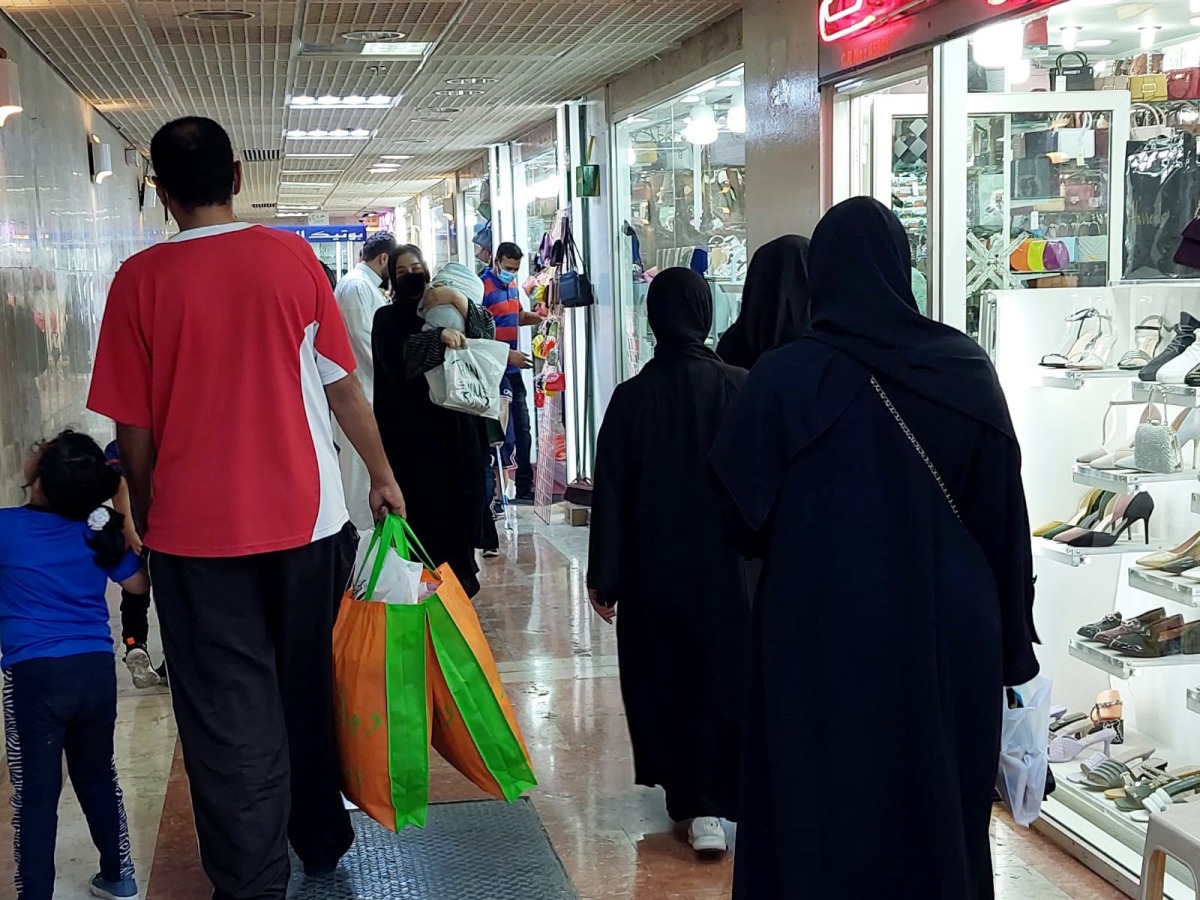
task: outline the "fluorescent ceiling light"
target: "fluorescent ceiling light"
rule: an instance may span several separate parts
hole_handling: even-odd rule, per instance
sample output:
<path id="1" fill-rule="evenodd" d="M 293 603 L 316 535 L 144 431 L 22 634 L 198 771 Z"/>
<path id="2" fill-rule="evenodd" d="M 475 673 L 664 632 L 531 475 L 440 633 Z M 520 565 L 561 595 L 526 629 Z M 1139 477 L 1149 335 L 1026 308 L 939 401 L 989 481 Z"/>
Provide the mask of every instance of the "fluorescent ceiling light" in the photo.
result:
<path id="1" fill-rule="evenodd" d="M 424 56 L 433 46 L 431 42 L 415 41 L 411 42 L 397 41 L 388 41 L 384 42 L 368 42 L 363 44 L 361 55 L 391 57 L 417 57 Z"/>
<path id="2" fill-rule="evenodd" d="M 320 206 L 315 204 L 311 205 L 305 205 L 285 203 L 277 203 L 277 209 L 291 211 L 295 212 L 300 211 L 316 211 L 320 209 Z"/>
<path id="3" fill-rule="evenodd" d="M 276 216 L 278 218 L 308 218 L 308 212 L 291 212 L 281 211 L 277 209 Z"/>
<path id="4" fill-rule="evenodd" d="M 697 104 L 701 102 L 701 97 L 695 94 L 691 94 L 681 98 L 680 102 L 686 104 Z"/>
<path id="5" fill-rule="evenodd" d="M 1077 47 L 1081 49 L 1096 49 L 1109 46 L 1114 42 L 1110 39 L 1096 38 L 1098 39 L 1088 39 L 1077 41 Z"/>
<path id="6" fill-rule="evenodd" d="M 400 98 L 387 95 L 376 95 L 368 98 L 360 95 L 341 96 L 325 95 L 318 98 L 304 95 L 291 98 L 288 102 L 288 106 L 293 109 L 389 109 L 397 103 Z"/>
<path id="7" fill-rule="evenodd" d="M 363 43 L 374 42 L 390 42 L 399 41 L 406 37 L 405 33 L 397 31 L 379 30 L 357 30 L 347 32 L 342 35 L 343 39 L 350 41 Z"/>
<path id="8" fill-rule="evenodd" d="M 336 159 L 350 159 L 354 158 L 355 154 L 349 153 L 287 153 L 284 158 L 291 159 L 323 160 Z"/>
<path id="9" fill-rule="evenodd" d="M 382 160 L 395 161 L 404 161 L 412 159 L 412 157 L 408 155 L 384 155 L 380 157 Z"/>
<path id="10" fill-rule="evenodd" d="M 338 175 L 343 174 L 343 170 L 339 169 L 335 170 L 284 170 L 280 173 L 285 176 L 319 176 Z"/>
<path id="11" fill-rule="evenodd" d="M 467 76 L 465 77 L 458 77 L 446 79 L 445 83 L 449 85 L 459 86 L 482 85 L 489 85 L 495 83 L 495 78 L 484 76 Z"/>
<path id="12" fill-rule="evenodd" d="M 296 129 L 286 132 L 285 137 L 290 140 L 369 140 L 372 135 L 370 131 L 365 129 L 357 129 L 353 131 L 348 131 L 341 129 L 330 131 L 319 129 L 308 131 Z"/>
<path id="13" fill-rule="evenodd" d="M 470 88 L 462 88 L 460 89 L 442 89 L 433 92 L 437 96 L 449 97 L 454 96 L 477 96 L 482 95 L 486 92 L 480 89 Z"/>

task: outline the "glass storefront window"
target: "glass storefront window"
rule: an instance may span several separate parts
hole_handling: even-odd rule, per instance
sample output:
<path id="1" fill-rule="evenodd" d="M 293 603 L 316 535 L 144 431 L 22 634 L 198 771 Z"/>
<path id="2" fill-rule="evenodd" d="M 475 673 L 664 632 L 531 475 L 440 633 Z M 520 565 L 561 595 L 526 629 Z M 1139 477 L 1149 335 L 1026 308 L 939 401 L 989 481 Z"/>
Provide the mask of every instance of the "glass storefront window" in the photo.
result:
<path id="1" fill-rule="evenodd" d="M 618 319 L 622 332 L 621 377 L 634 376 L 653 355 L 653 341 L 646 319 L 645 301 L 652 274 L 675 265 L 688 266 L 707 257 L 706 275 L 713 289 L 715 307 L 713 345 L 737 317 L 747 263 L 747 216 L 745 196 L 745 112 L 742 67 L 703 83 L 668 102 L 638 114 L 616 125 L 615 191 L 621 233 L 619 254 Z"/>
<path id="2" fill-rule="evenodd" d="M 462 231 L 459 241 L 466 255 L 462 262 L 467 263 L 472 260 L 478 274 L 491 262 L 491 222 L 492 216 L 490 183 L 488 177 L 488 157 L 483 157 L 474 165 L 461 170 L 457 174 L 457 184 L 460 197 L 459 210 L 461 221 L 459 226 Z"/>
<path id="3" fill-rule="evenodd" d="M 553 228 L 556 213 L 559 209 L 565 175 L 560 169 L 559 146 L 557 138 L 557 121 L 552 121 L 514 144 L 512 148 L 515 226 L 517 241 L 525 252 L 525 264 L 529 273 L 533 271 L 536 256 L 544 235 Z"/>

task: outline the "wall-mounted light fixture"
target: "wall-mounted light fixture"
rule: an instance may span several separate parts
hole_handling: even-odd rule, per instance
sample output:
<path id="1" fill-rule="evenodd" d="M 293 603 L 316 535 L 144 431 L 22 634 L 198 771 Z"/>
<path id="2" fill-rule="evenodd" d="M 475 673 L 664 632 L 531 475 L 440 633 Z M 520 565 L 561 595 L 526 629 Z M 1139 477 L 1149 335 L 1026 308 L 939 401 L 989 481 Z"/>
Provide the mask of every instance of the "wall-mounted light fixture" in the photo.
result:
<path id="1" fill-rule="evenodd" d="M 16 63 L 9 59 L 6 51 L 0 47 L 0 127 L 2 127 L 10 116 L 22 112 L 23 108 L 20 97 L 18 71 Z"/>
<path id="2" fill-rule="evenodd" d="M 113 174 L 111 146 L 101 142 L 100 138 L 94 134 L 89 136 L 89 160 L 90 170 L 93 182 L 98 185 Z"/>

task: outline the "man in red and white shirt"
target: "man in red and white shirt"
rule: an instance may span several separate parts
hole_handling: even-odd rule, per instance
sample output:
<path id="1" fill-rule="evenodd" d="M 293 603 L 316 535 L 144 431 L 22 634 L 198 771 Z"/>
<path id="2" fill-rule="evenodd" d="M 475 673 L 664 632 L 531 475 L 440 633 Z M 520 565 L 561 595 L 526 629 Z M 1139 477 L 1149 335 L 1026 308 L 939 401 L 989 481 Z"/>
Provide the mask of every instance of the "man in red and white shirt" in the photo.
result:
<path id="1" fill-rule="evenodd" d="M 332 691 L 332 625 L 346 576 L 339 537 L 348 520 L 330 422 L 331 413 L 366 464 L 371 478 L 371 507 L 403 512 L 403 500 L 380 443 L 374 417 L 354 377 L 355 358 L 327 278 L 310 247 L 294 235 L 234 220 L 232 201 L 242 179 L 227 133 L 212 120 L 188 117 L 163 126 L 150 145 L 159 196 L 182 229 L 176 237 L 130 258 L 118 272 L 109 292 L 88 406 L 114 419 L 135 517 L 151 555 L 150 566 L 171 674 L 176 718 L 187 766 L 203 863 L 219 900 L 283 900 L 289 880 L 288 839 L 310 873 L 332 871 L 354 839 L 340 792 Z"/>

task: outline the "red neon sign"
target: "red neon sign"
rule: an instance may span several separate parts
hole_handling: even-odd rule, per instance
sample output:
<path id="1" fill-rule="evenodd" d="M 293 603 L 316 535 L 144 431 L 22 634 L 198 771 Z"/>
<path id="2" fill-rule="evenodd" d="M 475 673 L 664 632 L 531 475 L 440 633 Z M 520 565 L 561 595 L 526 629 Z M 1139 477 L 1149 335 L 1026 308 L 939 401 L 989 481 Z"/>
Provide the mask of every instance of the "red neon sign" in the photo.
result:
<path id="1" fill-rule="evenodd" d="M 832 43 L 880 26 L 912 11 L 918 7 L 938 2 L 938 0 L 822 0 L 819 12 L 819 28 L 822 41 Z M 1003 6 L 1011 0 L 987 0 L 988 5 L 995 7 Z"/>

